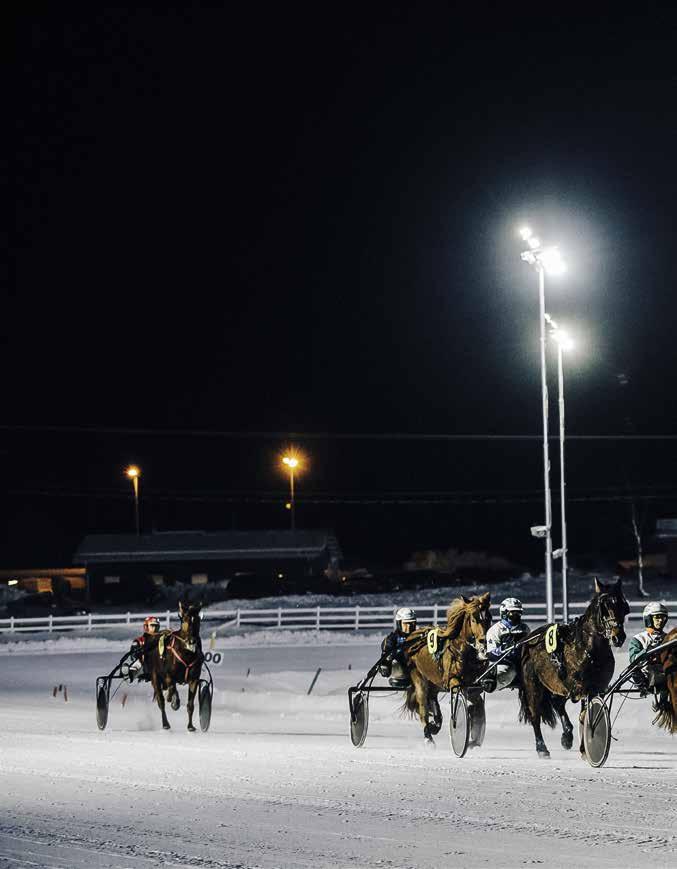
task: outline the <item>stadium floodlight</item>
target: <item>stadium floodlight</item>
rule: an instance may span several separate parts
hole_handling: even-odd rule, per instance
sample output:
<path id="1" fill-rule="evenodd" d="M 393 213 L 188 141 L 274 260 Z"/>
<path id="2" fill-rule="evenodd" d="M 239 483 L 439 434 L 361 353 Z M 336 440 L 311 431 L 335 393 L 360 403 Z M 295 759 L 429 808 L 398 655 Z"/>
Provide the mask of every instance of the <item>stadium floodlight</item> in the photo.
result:
<path id="1" fill-rule="evenodd" d="M 134 500 L 135 526 L 137 537 L 140 533 L 139 497 L 139 481 L 141 474 L 140 469 L 134 465 L 130 465 L 125 470 L 125 474 L 131 481 L 133 486 Z"/>
<path id="2" fill-rule="evenodd" d="M 524 226 L 519 230 L 519 234 L 520 238 L 524 241 L 528 241 L 532 234 L 532 230 L 528 226 Z"/>

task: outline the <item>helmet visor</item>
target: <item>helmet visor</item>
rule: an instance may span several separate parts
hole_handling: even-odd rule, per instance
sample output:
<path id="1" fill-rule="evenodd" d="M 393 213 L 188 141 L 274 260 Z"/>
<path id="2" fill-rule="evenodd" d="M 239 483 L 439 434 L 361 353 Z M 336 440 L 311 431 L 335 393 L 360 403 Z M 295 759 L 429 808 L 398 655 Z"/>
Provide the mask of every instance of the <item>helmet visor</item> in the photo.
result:
<path id="1" fill-rule="evenodd" d="M 412 632 L 416 629 L 416 621 L 402 621 L 401 624 L 401 629 L 402 633 L 406 634 L 410 634 Z"/>
<path id="2" fill-rule="evenodd" d="M 664 613 L 654 613 L 651 617 L 652 622 L 654 627 L 660 629 L 666 624 L 668 616 Z"/>

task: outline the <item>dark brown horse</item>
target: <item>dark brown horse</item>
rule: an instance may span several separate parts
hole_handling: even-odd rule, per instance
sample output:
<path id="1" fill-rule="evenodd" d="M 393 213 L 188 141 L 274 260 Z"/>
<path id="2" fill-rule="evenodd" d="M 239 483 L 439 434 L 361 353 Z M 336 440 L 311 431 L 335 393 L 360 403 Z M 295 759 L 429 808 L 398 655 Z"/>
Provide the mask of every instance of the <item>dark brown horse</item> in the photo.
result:
<path id="1" fill-rule="evenodd" d="M 626 637 L 623 625 L 629 609 L 620 580 L 610 585 L 604 585 L 595 579 L 594 595 L 582 616 L 570 624 L 559 628 L 558 641 L 562 648 L 562 668 L 545 649 L 543 629 L 522 647 L 520 699 L 520 720 L 532 724 L 539 758 L 550 756 L 541 731 L 541 720 L 550 726 L 555 727 L 555 714 L 559 717 L 563 730 L 561 744 L 566 750 L 573 746 L 573 726 L 565 710 L 566 700 L 585 702 L 588 696 L 605 692 L 613 675 L 615 663 L 611 645 L 622 647 Z"/>
<path id="2" fill-rule="evenodd" d="M 423 726 L 425 739 L 433 743 L 432 736 L 440 731 L 442 718 L 437 697 L 440 690 L 447 691 L 455 687 L 471 684 L 480 673 L 486 661 L 486 632 L 491 624 L 490 595 L 487 593 L 479 597 L 468 598 L 462 597 L 451 602 L 447 611 L 447 626 L 437 630 L 436 642 L 439 654 L 431 653 L 428 642 L 428 634 L 435 629 L 431 627 L 418 628 L 407 640 L 405 651 L 410 667 L 411 686 L 407 690 L 404 706 L 412 715 L 417 714 Z"/>
<path id="3" fill-rule="evenodd" d="M 665 677 L 668 696 L 668 705 L 662 705 L 654 722 L 671 733 L 677 733 L 677 645 L 658 653 L 658 664 Z M 677 639 L 677 627 L 666 635 L 665 642 Z"/>
<path id="4" fill-rule="evenodd" d="M 174 710 L 179 708 L 180 700 L 177 690 L 177 684 L 188 684 L 187 710 L 188 716 L 188 730 L 192 732 L 196 730 L 192 722 L 195 696 L 197 690 L 204 658 L 199 633 L 201 603 L 187 604 L 182 601 L 179 604 L 179 615 L 181 619 L 181 628 L 177 631 L 162 631 L 146 653 L 147 664 L 154 690 L 154 697 L 161 711 L 163 729 L 171 729 L 166 715 L 164 691 L 167 691 L 167 699 Z"/>

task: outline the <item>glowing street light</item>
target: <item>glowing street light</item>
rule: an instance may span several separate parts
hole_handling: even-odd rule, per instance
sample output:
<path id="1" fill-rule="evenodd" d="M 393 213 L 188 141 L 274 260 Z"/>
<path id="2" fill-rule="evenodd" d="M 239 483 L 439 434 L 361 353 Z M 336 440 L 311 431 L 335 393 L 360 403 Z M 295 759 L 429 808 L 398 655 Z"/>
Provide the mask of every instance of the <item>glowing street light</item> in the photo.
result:
<path id="1" fill-rule="evenodd" d="M 291 530 L 295 530 L 295 489 L 294 482 L 296 469 L 300 467 L 300 460 L 295 454 L 288 454 L 283 457 L 282 462 L 289 471 L 290 487 L 290 499 L 285 506 L 290 510 L 291 526 Z"/>
<path id="2" fill-rule="evenodd" d="M 135 515 L 135 522 L 136 534 L 140 535 L 139 503 L 139 480 L 141 475 L 141 471 L 137 466 L 131 465 L 124 470 L 126 475 L 132 482 L 134 495 Z"/>
<path id="3" fill-rule="evenodd" d="M 557 349 L 558 376 L 559 423 L 560 465 L 561 536 L 561 548 L 553 553 L 554 558 L 562 557 L 562 619 L 564 623 L 568 622 L 568 592 L 567 581 L 568 559 L 566 520 L 565 485 L 565 455 L 564 451 L 565 435 L 564 381 L 563 374 L 563 352 L 571 351 L 575 345 L 567 332 L 559 327 L 555 320 L 546 313 L 545 317 L 550 327 L 550 333 L 556 343 Z"/>
<path id="4" fill-rule="evenodd" d="M 535 526 L 532 530 L 533 535 L 545 538 L 546 601 L 548 622 L 554 622 L 553 582 L 552 577 L 552 513 L 550 483 L 550 466 L 548 440 L 548 400 L 546 354 L 545 273 L 561 273 L 565 267 L 558 249 L 551 247 L 543 248 L 540 239 L 533 235 L 531 228 L 524 226 L 519 231 L 520 238 L 527 243 L 529 249 L 522 251 L 521 259 L 535 268 L 538 274 L 539 284 L 539 308 L 541 359 L 541 379 L 543 430 L 544 495 L 545 505 L 545 526 Z"/>

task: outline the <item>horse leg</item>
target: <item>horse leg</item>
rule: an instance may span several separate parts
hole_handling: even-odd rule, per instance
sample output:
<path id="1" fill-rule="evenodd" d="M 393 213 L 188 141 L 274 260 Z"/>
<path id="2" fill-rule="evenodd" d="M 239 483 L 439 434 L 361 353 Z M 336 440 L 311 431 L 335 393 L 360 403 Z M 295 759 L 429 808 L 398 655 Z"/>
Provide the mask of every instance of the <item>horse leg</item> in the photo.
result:
<path id="1" fill-rule="evenodd" d="M 172 682 L 167 695 L 167 699 L 170 703 L 171 708 L 175 711 L 180 708 L 180 697 L 177 688 L 176 683 Z"/>
<path id="2" fill-rule="evenodd" d="M 154 690 L 154 697 L 160 709 L 162 718 L 162 725 L 165 730 L 170 729 L 170 725 L 165 712 L 165 700 L 160 682 L 160 679 L 156 671 L 153 671 L 152 676 L 152 682 Z"/>
<path id="3" fill-rule="evenodd" d="M 188 720 L 187 730 L 193 733 L 196 729 L 192 721 L 194 709 L 194 700 L 198 685 L 198 680 L 191 680 L 189 683 L 187 704 Z"/>
<path id="4" fill-rule="evenodd" d="M 581 709 L 579 715 L 579 750 L 581 757 L 585 758 L 584 735 L 584 730 L 586 706 L 586 702 L 585 699 L 581 699 Z"/>
<path id="5" fill-rule="evenodd" d="M 522 708 L 521 717 L 532 724 L 538 757 L 549 758 L 550 754 L 542 735 L 541 726 L 541 713 L 545 690 L 531 662 L 527 662 L 523 668 L 523 688 L 520 693 L 520 700 Z"/>
<path id="6" fill-rule="evenodd" d="M 420 720 L 424 728 L 424 736 L 428 744 L 434 745 L 434 741 L 432 737 L 432 733 L 428 719 L 428 699 L 427 682 L 415 669 L 411 674 L 411 680 L 414 688 L 418 714 Z"/>
<path id="7" fill-rule="evenodd" d="M 552 704 L 559 718 L 562 728 L 561 744 L 564 749 L 571 750 L 573 743 L 573 724 L 569 718 L 565 708 L 566 698 L 556 695 L 552 695 Z"/>

